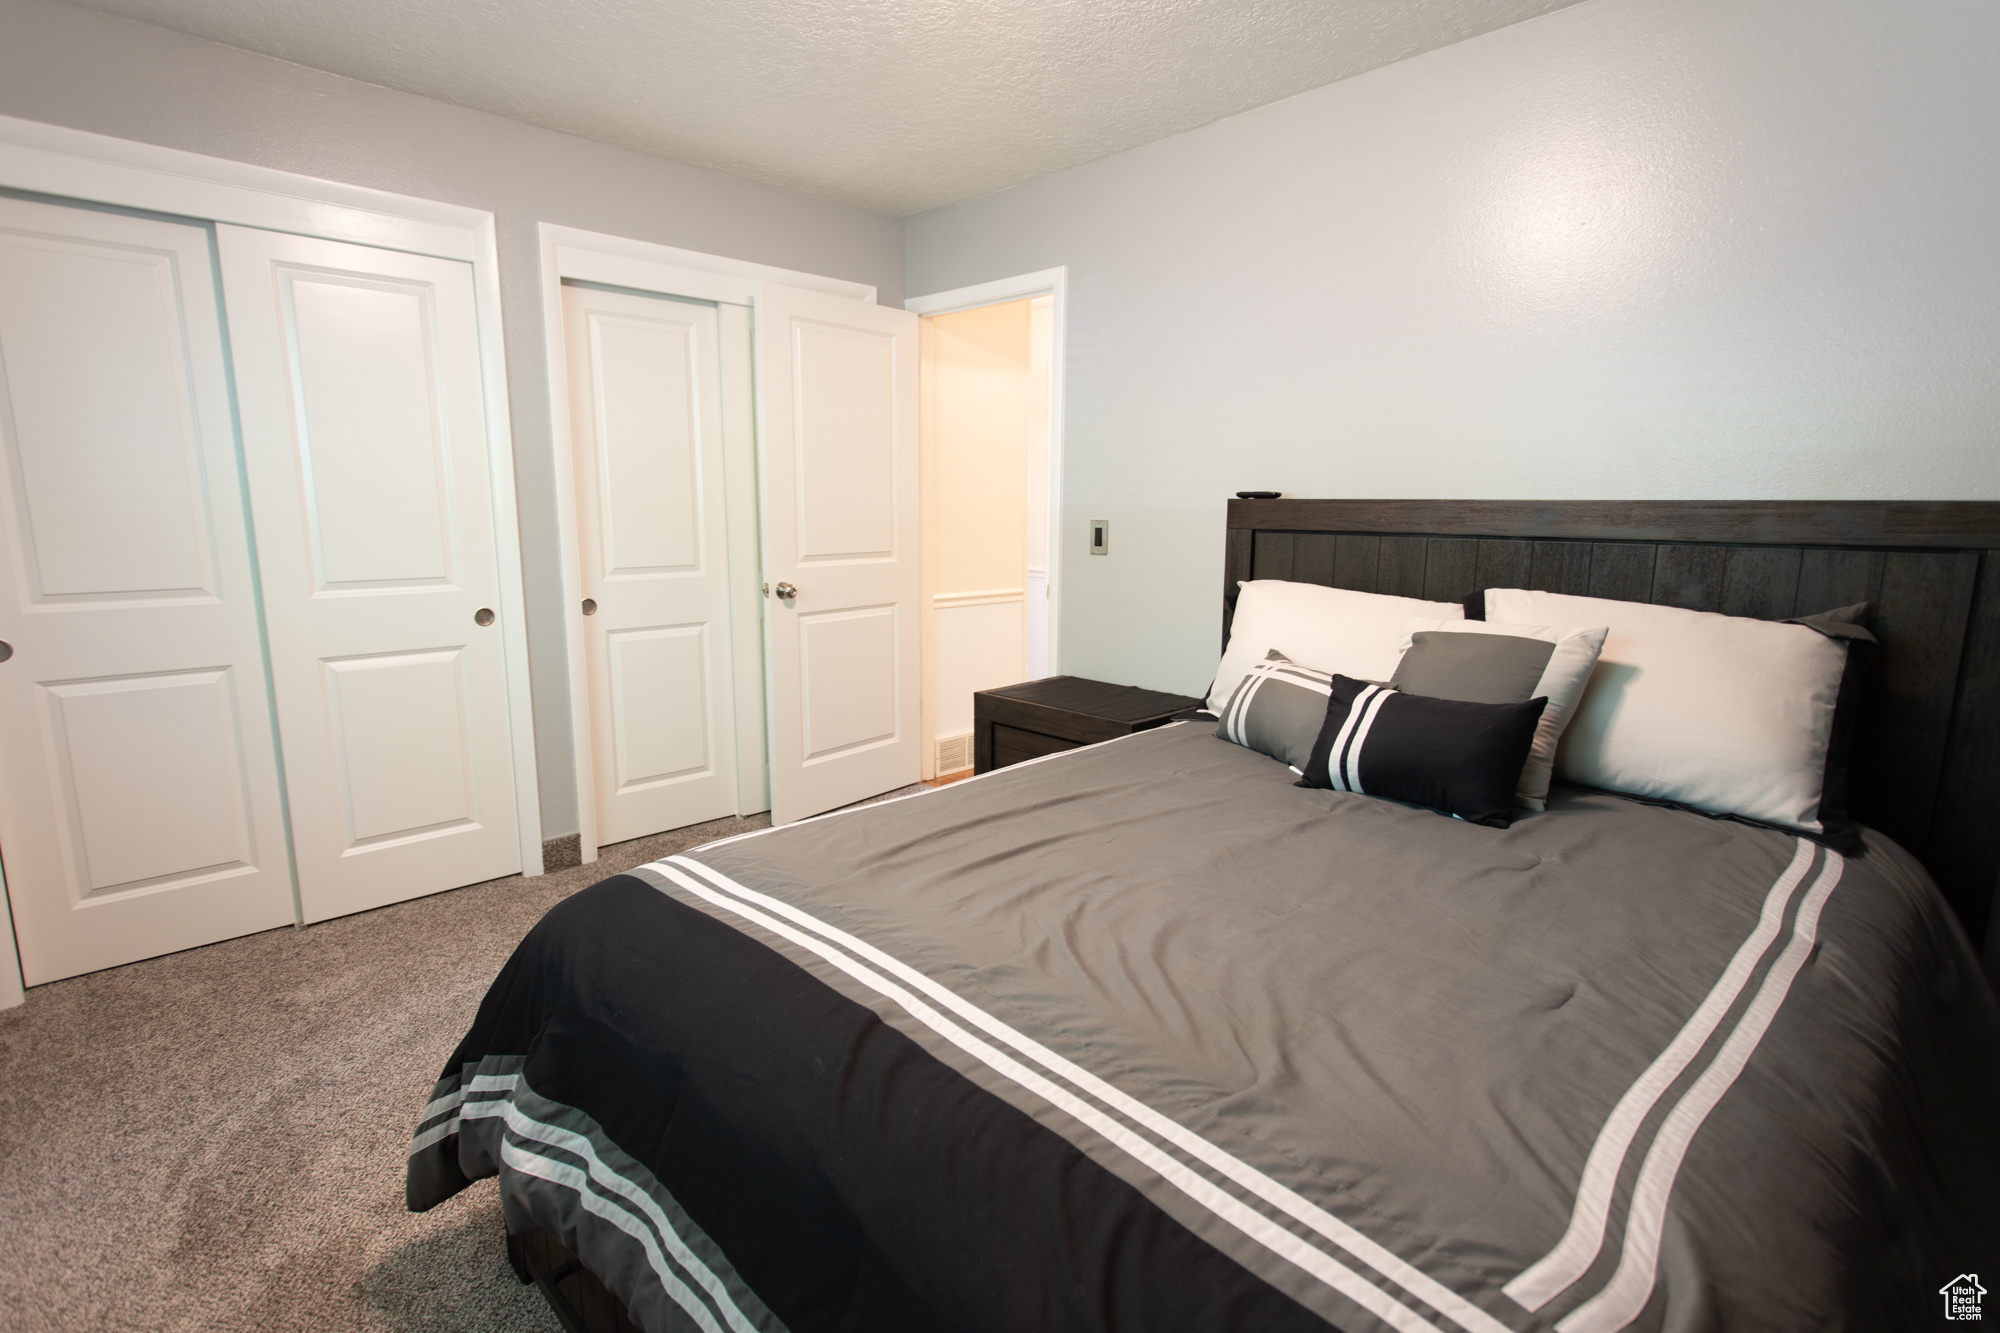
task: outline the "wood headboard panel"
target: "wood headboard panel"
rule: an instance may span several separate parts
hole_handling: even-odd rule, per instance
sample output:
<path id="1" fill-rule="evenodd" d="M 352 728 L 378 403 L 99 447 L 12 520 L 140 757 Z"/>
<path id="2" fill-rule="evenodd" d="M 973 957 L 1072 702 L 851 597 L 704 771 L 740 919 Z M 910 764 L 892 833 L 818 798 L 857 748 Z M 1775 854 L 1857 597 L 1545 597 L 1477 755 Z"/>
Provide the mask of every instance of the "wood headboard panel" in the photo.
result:
<path id="1" fill-rule="evenodd" d="M 2000 976 L 2000 929 L 1986 936 L 2000 868 L 2000 502 L 1560 502 L 1276 499 L 1229 501 L 1225 578 L 1224 640 L 1238 580 L 1273 578 L 1453 602 L 1487 587 L 1520 587 L 1770 618 L 1804 615 L 1866 600 L 1875 606 L 1872 628 L 1884 646 L 1869 686 L 1855 757 L 1852 800 L 1857 817 L 1893 837 L 1926 863 L 1976 943 L 1985 939 L 1988 971 Z"/>

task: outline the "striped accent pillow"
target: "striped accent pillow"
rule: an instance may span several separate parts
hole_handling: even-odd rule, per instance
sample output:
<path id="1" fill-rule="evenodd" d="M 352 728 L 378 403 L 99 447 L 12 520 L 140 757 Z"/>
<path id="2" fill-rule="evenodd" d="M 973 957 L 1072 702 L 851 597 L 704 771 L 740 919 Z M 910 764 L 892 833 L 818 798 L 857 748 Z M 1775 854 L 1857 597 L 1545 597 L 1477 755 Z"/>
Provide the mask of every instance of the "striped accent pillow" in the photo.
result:
<path id="1" fill-rule="evenodd" d="M 1404 657 L 1390 680 L 1399 690 L 1434 697 L 1493 703 L 1519 702 L 1539 695 L 1548 699 L 1517 790 L 1517 801 L 1531 812 L 1545 809 L 1559 741 L 1589 681 L 1608 632 L 1604 627 L 1555 627 L 1496 623 L 1482 620 L 1411 620 L 1407 624 Z"/>
<path id="2" fill-rule="evenodd" d="M 1274 648 L 1244 675 L 1221 711 L 1217 734 L 1223 739 L 1270 756 L 1303 773 L 1324 722 L 1333 675 L 1295 663 Z"/>
<path id="3" fill-rule="evenodd" d="M 1425 806 L 1473 823 L 1504 828 L 1510 824 L 1519 780 L 1547 700 L 1539 697 L 1519 703 L 1491 704 L 1439 699 L 1403 693 L 1391 687 L 1334 675 L 1330 681 L 1325 718 L 1298 785 L 1371 795 Z"/>

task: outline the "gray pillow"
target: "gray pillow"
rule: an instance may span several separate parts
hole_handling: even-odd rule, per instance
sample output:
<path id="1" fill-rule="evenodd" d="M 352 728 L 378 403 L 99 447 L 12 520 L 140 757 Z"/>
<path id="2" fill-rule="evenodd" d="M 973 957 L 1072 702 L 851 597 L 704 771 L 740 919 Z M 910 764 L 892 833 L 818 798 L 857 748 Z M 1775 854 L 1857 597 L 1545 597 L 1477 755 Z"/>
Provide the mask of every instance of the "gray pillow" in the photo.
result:
<path id="1" fill-rule="evenodd" d="M 1243 676 L 1219 714 L 1218 737 L 1274 757 L 1303 775 L 1327 715 L 1332 675 L 1297 664 L 1273 648 Z"/>
<path id="2" fill-rule="evenodd" d="M 1498 623 L 1481 620 L 1413 620 L 1408 621 L 1404 647 L 1407 670 L 1399 663 L 1395 683 L 1417 696 L 1498 703 L 1523 702 L 1537 696 L 1548 699 L 1516 793 L 1522 806 L 1534 812 L 1544 809 L 1562 735 L 1587 685 L 1608 631 L 1605 627 L 1551 626 Z M 1460 646 L 1447 642 L 1453 638 L 1470 638 L 1484 643 Z M 1542 662 L 1539 680 L 1530 679 L 1532 666 Z M 1419 651 L 1417 639 L 1430 641 Z"/>
<path id="3" fill-rule="evenodd" d="M 1551 641 L 1504 635 L 1479 635 L 1433 631 L 1417 631 L 1389 683 L 1397 690 L 1420 696 L 1486 704 L 1516 704 L 1533 698 L 1557 644 Z"/>

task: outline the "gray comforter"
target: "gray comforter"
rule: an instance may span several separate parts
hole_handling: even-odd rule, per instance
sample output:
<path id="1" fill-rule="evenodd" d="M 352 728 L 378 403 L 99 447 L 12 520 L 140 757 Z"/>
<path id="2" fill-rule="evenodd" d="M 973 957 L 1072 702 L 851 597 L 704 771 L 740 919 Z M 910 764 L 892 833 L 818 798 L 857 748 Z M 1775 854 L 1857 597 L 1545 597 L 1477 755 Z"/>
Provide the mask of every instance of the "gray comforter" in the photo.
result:
<path id="1" fill-rule="evenodd" d="M 1185 723 L 887 804 L 713 845 L 638 872 L 666 894 L 768 944 L 965 1076 L 1054 1131 L 1255 1274 L 1343 1329 L 1529 1330 L 1892 1327 L 1935 1320 L 1939 1286 L 1962 1272 L 2000 1273 L 2000 1014 L 1963 936 L 1919 866 L 1882 839 L 1852 859 L 1778 833 L 1576 792 L 1507 830 L 1471 826 L 1367 796 L 1297 789 L 1282 766 Z"/>

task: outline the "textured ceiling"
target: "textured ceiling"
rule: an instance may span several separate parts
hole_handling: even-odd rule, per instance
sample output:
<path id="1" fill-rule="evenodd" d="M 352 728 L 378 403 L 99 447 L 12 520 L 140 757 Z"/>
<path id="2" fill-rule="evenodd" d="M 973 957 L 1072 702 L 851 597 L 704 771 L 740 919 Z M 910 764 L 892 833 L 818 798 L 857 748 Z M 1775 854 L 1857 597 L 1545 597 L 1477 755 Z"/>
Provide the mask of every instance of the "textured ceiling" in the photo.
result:
<path id="1" fill-rule="evenodd" d="M 351 77 L 891 214 L 915 213 L 1108 155 L 1576 2 L 1572 0 L 339 0 L 90 0 L 91 7 Z"/>

